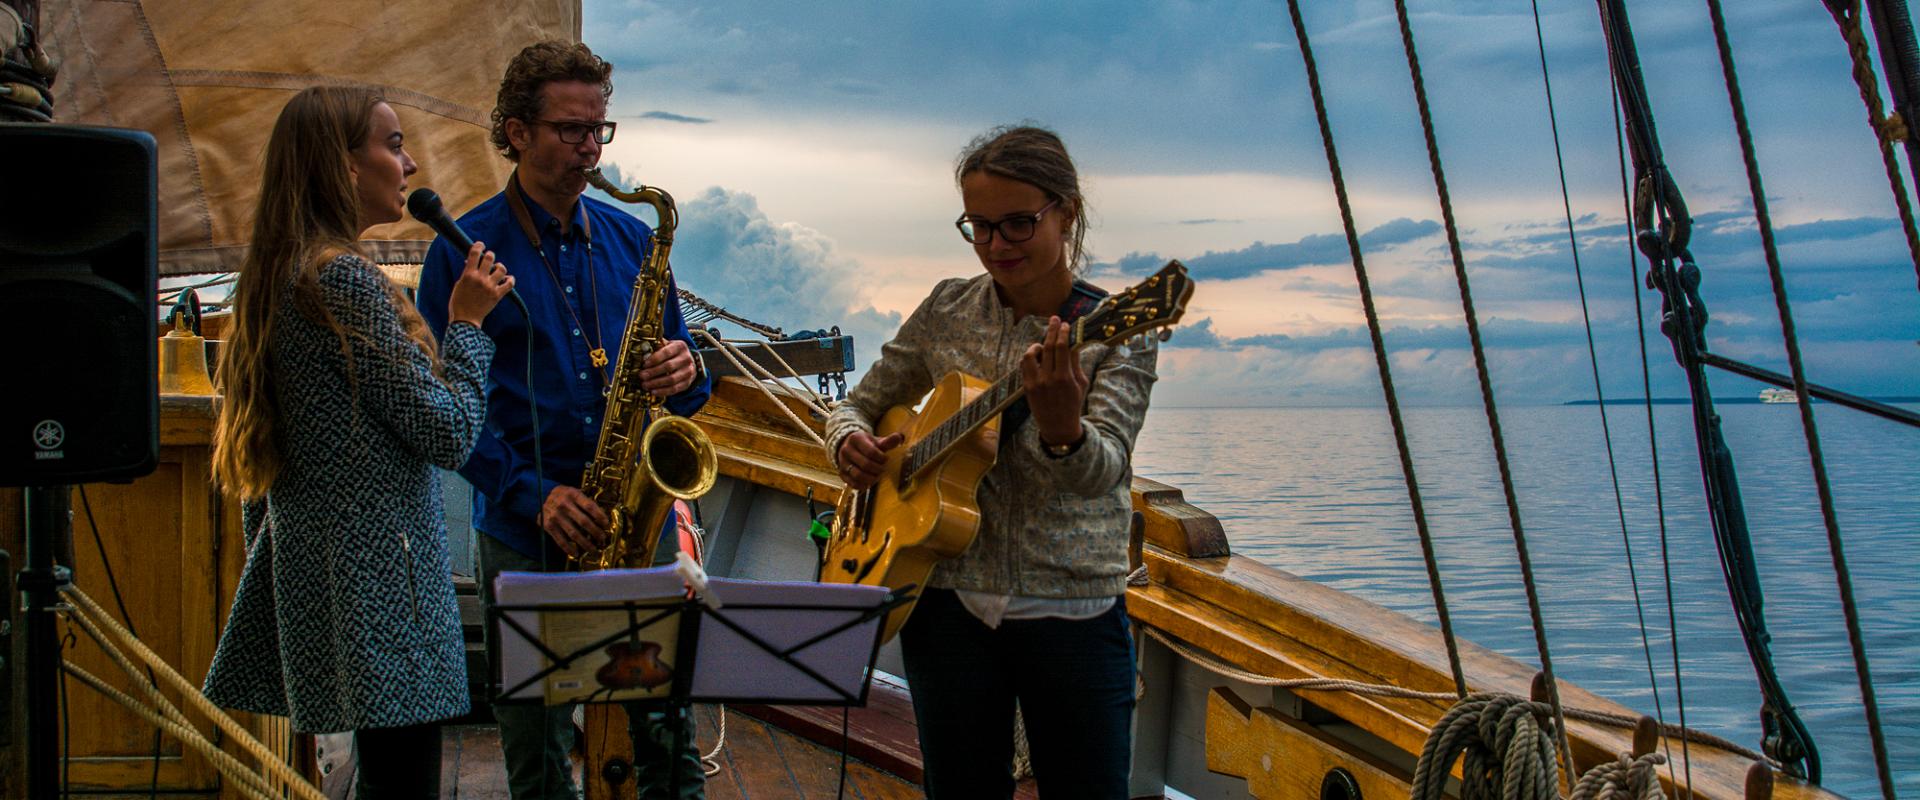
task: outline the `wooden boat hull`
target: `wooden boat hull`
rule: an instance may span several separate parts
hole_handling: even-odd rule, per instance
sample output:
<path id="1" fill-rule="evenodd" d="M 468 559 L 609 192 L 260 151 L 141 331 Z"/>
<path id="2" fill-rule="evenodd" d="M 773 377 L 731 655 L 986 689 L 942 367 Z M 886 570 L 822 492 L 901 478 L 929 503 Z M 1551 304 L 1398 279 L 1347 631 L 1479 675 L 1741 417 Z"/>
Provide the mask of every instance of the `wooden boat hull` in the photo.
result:
<path id="1" fill-rule="evenodd" d="M 1133 795 L 1158 797 L 1171 789 L 1188 796 L 1317 800 L 1326 775 L 1337 767 L 1353 777 L 1365 797 L 1400 796 L 1428 731 L 1448 703 L 1319 691 L 1290 691 L 1222 675 L 1221 670 L 1276 678 L 1325 677 L 1445 693 L 1452 685 L 1438 631 L 1382 607 L 1230 553 L 1218 520 L 1185 502 L 1177 488 L 1135 478 L 1135 507 L 1141 514 L 1148 585 L 1129 588 L 1128 608 L 1136 628 L 1142 686 L 1134 743 Z M 93 509 L 114 564 L 143 564 L 118 575 L 127 604 L 149 639 L 155 640 L 191 681 L 202 677 L 241 564 L 236 509 L 215 495 L 204 479 L 211 400 L 163 403 L 162 470 L 129 485 L 88 487 Z M 718 384 L 710 406 L 697 417 L 719 451 L 721 480 L 699 505 L 708 533 L 708 567 L 715 574 L 781 580 L 810 580 L 820 555 L 806 533 L 812 514 L 829 506 L 841 486 L 817 445 L 750 384 L 732 378 Z M 144 791 L 151 773 L 152 730 L 79 688 L 74 693 L 74 782 L 88 789 Z M 1697 794 L 1715 800 L 1742 797 L 1749 762 L 1731 753 L 1694 744 L 1691 773 Z M 1463 642 L 1464 666 L 1474 689 L 1526 694 L 1535 671 L 1520 662 Z M 162 789 L 191 794 L 239 796 L 199 757 L 168 741 L 162 756 Z M 1571 727 L 1574 757 L 1583 769 L 1631 748 L 1631 731 L 1576 723 Z M 79 525 L 79 584 L 99 599 L 111 597 L 82 515 Z M 250 720 L 312 774 L 311 743 L 286 731 L 284 720 Z M 21 553 L 17 490 L 0 491 L 0 548 Z M 24 730 L 15 714 L 12 746 L 5 746 L 9 796 L 21 796 Z M 1562 685 L 1566 705 L 1626 714 L 1629 710 L 1574 686 Z M 1834 797 L 1818 788 L 1777 775 L 1774 795 L 1799 800 Z M 878 669 L 896 675 L 903 673 L 895 645 L 881 650 Z M 625 756 L 611 749 L 582 768 L 591 785 L 608 758 Z M 898 747 L 896 763 L 909 772 L 918 754 Z M 11 675 L 12 698 L 20 697 L 20 670 Z M 12 637 L 12 659 L 19 660 L 22 637 Z M 94 670 L 93 656 L 76 652 L 75 659 Z"/>

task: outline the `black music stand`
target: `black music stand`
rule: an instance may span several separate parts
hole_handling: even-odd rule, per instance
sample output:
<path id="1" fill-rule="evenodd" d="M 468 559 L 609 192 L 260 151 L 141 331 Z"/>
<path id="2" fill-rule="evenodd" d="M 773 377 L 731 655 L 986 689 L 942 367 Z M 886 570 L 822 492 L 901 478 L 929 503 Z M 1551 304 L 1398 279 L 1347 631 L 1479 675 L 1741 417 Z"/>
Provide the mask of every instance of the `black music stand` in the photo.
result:
<path id="1" fill-rule="evenodd" d="M 669 566 L 643 570 L 610 570 L 582 573 L 500 573 L 494 586 L 498 603 L 488 610 L 490 693 L 496 703 L 625 703 L 629 710 L 631 736 L 639 737 L 630 719 L 635 712 L 669 711 L 675 757 L 687 747 L 685 721 L 693 702 L 844 706 L 864 705 L 886 614 L 912 600 L 911 586 L 893 593 L 882 587 L 835 584 L 765 582 L 710 578 L 706 597 L 719 603 L 686 598 L 679 576 Z M 679 771 L 673 769 L 673 795 L 678 796 Z"/>

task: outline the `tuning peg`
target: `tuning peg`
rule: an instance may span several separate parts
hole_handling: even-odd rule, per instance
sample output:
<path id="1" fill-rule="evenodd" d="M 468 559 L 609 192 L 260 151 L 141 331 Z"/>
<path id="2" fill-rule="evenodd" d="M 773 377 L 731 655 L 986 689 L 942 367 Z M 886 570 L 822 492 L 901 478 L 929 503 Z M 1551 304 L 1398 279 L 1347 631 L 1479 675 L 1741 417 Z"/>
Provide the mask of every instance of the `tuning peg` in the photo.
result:
<path id="1" fill-rule="evenodd" d="M 1157 337 L 1161 343 L 1169 342 L 1173 334 L 1173 330 L 1169 327 L 1158 332 Z"/>

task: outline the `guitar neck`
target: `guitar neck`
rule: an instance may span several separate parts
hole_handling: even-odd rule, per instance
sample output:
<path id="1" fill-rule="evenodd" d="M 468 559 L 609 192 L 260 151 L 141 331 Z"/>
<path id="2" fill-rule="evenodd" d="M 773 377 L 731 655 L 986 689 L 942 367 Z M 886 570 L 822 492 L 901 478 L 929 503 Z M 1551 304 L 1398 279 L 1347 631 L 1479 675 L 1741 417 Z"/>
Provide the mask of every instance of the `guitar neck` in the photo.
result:
<path id="1" fill-rule="evenodd" d="M 951 447 L 975 432 L 1024 395 L 1025 389 L 1018 368 L 1008 372 L 911 446 L 902 464 L 901 481 L 908 481 L 923 467 L 939 459 Z M 1078 325 L 1068 328 L 1072 354 L 1076 354 L 1086 345 Z"/>

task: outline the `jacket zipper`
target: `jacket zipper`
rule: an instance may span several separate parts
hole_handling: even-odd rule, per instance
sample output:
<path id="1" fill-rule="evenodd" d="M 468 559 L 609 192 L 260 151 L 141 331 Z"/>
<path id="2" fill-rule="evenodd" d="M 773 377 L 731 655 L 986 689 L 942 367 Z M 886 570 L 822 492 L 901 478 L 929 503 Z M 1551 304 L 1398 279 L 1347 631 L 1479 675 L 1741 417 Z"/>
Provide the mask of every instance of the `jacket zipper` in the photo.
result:
<path id="1" fill-rule="evenodd" d="M 402 541 L 404 557 L 406 568 L 406 589 L 413 620 L 416 626 L 421 623 L 422 619 L 419 606 L 414 571 L 414 561 L 411 546 L 410 537 L 402 530 L 400 536 Z"/>

